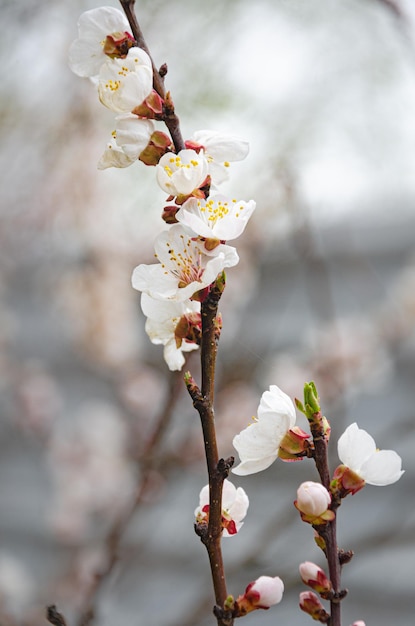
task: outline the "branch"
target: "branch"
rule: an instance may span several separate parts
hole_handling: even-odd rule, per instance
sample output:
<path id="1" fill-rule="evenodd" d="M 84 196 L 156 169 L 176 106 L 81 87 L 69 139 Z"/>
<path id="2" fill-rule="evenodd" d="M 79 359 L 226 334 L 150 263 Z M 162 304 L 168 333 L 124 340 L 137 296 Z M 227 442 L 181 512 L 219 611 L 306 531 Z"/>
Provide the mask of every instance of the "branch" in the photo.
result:
<path id="1" fill-rule="evenodd" d="M 163 119 L 171 135 L 177 153 L 185 148 L 185 146 L 180 127 L 180 122 L 178 117 L 175 113 L 173 102 L 168 91 L 166 94 L 164 82 L 164 77 L 167 72 L 167 66 L 164 64 L 158 71 L 157 69 L 143 35 L 134 11 L 135 0 L 120 0 L 121 5 L 129 22 L 133 35 L 139 47 L 147 53 L 151 60 L 153 72 L 153 87 L 155 90 L 165 102 L 165 109 Z"/>
<path id="2" fill-rule="evenodd" d="M 196 528 L 197 533 L 206 547 L 209 559 L 216 603 L 214 613 L 217 619 L 218 626 L 232 626 L 233 622 L 232 616 L 228 617 L 223 609 L 228 594 L 227 590 L 221 546 L 222 532 L 222 499 L 223 483 L 233 463 L 233 457 L 226 460 L 219 459 L 216 435 L 213 406 L 218 335 L 217 326 L 217 314 L 218 304 L 225 286 L 225 275 L 221 274 L 213 285 L 208 296 L 201 304 L 202 330 L 201 353 L 202 386 L 201 391 L 189 373 L 185 375 L 185 380 L 188 391 L 199 414 L 202 427 L 209 481 L 209 520 L 207 528 Z"/>
<path id="3" fill-rule="evenodd" d="M 57 607 L 55 605 L 52 605 L 48 606 L 46 611 L 46 615 L 48 622 L 54 626 L 67 626 L 67 623 L 63 615 L 57 611 Z"/>

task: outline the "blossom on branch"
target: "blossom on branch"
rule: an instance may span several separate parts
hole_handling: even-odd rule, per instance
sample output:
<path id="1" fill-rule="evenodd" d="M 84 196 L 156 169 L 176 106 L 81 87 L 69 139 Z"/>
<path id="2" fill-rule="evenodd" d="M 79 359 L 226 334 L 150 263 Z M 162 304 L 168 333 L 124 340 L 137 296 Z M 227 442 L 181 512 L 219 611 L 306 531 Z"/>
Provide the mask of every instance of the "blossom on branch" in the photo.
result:
<path id="1" fill-rule="evenodd" d="M 176 218 L 183 226 L 187 227 L 197 235 L 206 240 L 205 246 L 211 249 L 222 242 L 234 239 L 241 235 L 248 221 L 256 207 L 256 203 L 252 200 L 247 202 L 230 199 L 222 195 L 212 195 L 206 199 L 190 198 L 184 203 L 176 214 Z"/>
<path id="2" fill-rule="evenodd" d="M 156 175 L 159 186 L 167 193 L 172 196 L 187 196 L 200 187 L 205 183 L 208 173 L 208 163 L 202 152 L 199 154 L 193 150 L 185 149 L 176 154 L 172 153 L 166 154 L 161 158 L 156 168 Z"/>
<path id="3" fill-rule="evenodd" d="M 261 576 L 249 584 L 246 589 L 244 595 L 239 596 L 235 602 L 236 616 L 241 617 L 254 610 L 259 609 L 268 609 L 272 606 L 278 604 L 282 599 L 284 588 L 284 584 L 280 577 Z"/>
<path id="4" fill-rule="evenodd" d="M 343 464 L 336 469 L 335 478 L 341 480 L 340 474 L 345 475 L 345 479 L 353 483 L 353 473 L 355 478 L 355 488 L 349 488 L 349 493 L 354 493 L 367 483 L 372 485 L 383 486 L 395 483 L 403 474 L 401 457 L 394 450 L 378 450 L 374 440 L 370 434 L 353 423 L 347 428 L 338 440 L 338 455 Z M 345 470 L 341 469 L 345 466 Z"/>
<path id="5" fill-rule="evenodd" d="M 319 621 L 323 623 L 327 623 L 330 616 L 325 610 L 317 595 L 311 591 L 300 592 L 299 599 L 299 603 L 300 609 L 309 614 L 314 620 Z"/>
<path id="6" fill-rule="evenodd" d="M 332 520 L 335 516 L 334 512 L 328 509 L 331 503 L 331 496 L 327 489 L 320 483 L 310 481 L 306 481 L 301 484 L 297 490 L 297 500 L 293 503 L 301 515 L 302 520 L 308 523 L 317 524 L 325 523 Z"/>
<path id="7" fill-rule="evenodd" d="M 206 130 L 195 131 L 190 140 L 185 142 L 187 148 L 191 148 L 197 151 L 203 150 L 209 165 L 208 173 L 210 174 L 213 184 L 217 185 L 223 182 L 229 178 L 229 172 L 230 162 L 237 161 L 245 159 L 249 151 L 249 143 L 235 136 L 218 131 Z"/>
<path id="8" fill-rule="evenodd" d="M 332 583 L 327 577 L 323 569 L 312 562 L 307 561 L 299 565 L 299 571 L 303 582 L 321 595 L 329 593 L 332 589 Z"/>
<path id="9" fill-rule="evenodd" d="M 145 329 L 150 339 L 153 344 L 160 344 L 164 346 L 164 358 L 170 370 L 175 371 L 181 370 L 186 361 L 182 353 L 192 351 L 198 348 L 196 341 L 201 330 L 200 303 L 188 300 L 184 302 L 166 301 L 155 300 L 144 292 L 141 297 L 141 307 L 147 318 Z M 186 333 L 180 332 L 186 324 Z"/>
<path id="10" fill-rule="evenodd" d="M 160 300 L 173 300 L 182 302 L 190 298 L 200 291 L 209 287 L 223 269 L 237 265 L 239 258 L 234 247 L 221 245 L 208 255 L 201 244 L 191 238 L 180 224 L 175 224 L 158 236 L 155 243 L 155 250 L 159 263 L 148 265 L 142 264 L 135 268 L 132 278 L 132 284 L 134 288 Z"/>
<path id="11" fill-rule="evenodd" d="M 69 52 L 69 66 L 74 73 L 82 77 L 94 77 L 98 75 L 101 67 L 109 56 L 126 56 L 129 48 L 135 43 L 130 31 L 130 26 L 123 12 L 113 7 L 101 7 L 84 12 L 80 17 L 78 23 L 78 38 L 71 44 Z M 109 45 L 112 39 L 112 46 Z"/>
<path id="12" fill-rule="evenodd" d="M 249 506 L 249 499 L 242 487 L 236 488 L 229 480 L 225 479 L 223 484 L 222 501 L 222 524 L 224 537 L 235 535 L 241 528 Z M 196 522 L 199 524 L 208 524 L 209 520 L 209 484 L 201 489 L 199 497 L 199 505 L 195 511 Z"/>
<path id="13" fill-rule="evenodd" d="M 233 445 L 238 452 L 241 463 L 232 470 L 235 474 L 242 475 L 252 474 L 268 468 L 278 457 L 280 444 L 287 432 L 295 425 L 296 417 L 294 405 L 290 398 L 275 385 L 271 385 L 268 391 L 263 393 L 257 412 L 257 416 L 252 424 L 233 438 Z"/>
<path id="14" fill-rule="evenodd" d="M 125 58 L 120 58 L 108 59 L 101 67 L 99 74 L 98 91 L 100 102 L 111 110 L 117 113 L 129 113 L 138 105 L 142 103 L 152 91 L 153 79 L 151 60 L 145 51 L 137 47 L 132 47 Z"/>
<path id="15" fill-rule="evenodd" d="M 109 167 L 125 168 L 135 162 L 139 157 L 142 151 L 147 147 L 154 130 L 154 124 L 149 120 L 141 119 L 130 113 L 126 113 L 115 118 L 116 122 L 116 127 L 112 134 L 112 138 L 98 163 L 98 169 L 105 169 Z"/>

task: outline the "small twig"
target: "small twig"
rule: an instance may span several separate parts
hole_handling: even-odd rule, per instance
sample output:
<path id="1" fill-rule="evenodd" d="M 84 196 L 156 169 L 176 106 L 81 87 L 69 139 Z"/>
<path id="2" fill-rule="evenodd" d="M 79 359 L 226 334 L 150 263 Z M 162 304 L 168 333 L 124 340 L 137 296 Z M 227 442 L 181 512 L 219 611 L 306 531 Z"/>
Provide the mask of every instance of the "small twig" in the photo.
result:
<path id="1" fill-rule="evenodd" d="M 67 623 L 63 615 L 59 612 L 58 611 L 56 605 L 51 605 L 47 607 L 46 614 L 47 620 L 54 626 L 67 626 Z"/>

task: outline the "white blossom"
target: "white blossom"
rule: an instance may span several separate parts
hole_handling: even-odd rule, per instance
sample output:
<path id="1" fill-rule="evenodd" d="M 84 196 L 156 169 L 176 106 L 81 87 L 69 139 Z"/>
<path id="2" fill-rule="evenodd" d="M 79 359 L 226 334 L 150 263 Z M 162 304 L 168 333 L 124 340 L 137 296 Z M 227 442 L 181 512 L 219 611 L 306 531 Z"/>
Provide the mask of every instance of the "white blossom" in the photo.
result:
<path id="1" fill-rule="evenodd" d="M 144 292 L 141 297 L 141 307 L 143 312 L 148 318 L 146 322 L 145 329 L 150 339 L 153 344 L 160 344 L 164 346 L 164 358 L 170 370 L 173 371 L 181 370 L 185 362 L 183 352 L 187 352 L 192 351 L 198 348 L 198 344 L 183 340 L 178 348 L 175 333 L 176 328 L 179 321 L 182 316 L 196 314 L 200 312 L 200 303 L 195 301 L 186 300 L 185 302 L 165 301 L 155 300 Z"/>
<path id="2" fill-rule="evenodd" d="M 231 536 L 237 533 L 243 525 L 243 520 L 246 516 L 249 505 L 249 500 L 247 495 L 242 487 L 236 488 L 229 480 L 225 479 L 223 484 L 222 501 L 222 514 L 223 536 Z M 209 515 L 209 484 L 201 489 L 199 496 L 199 505 L 195 511 L 195 516 L 198 523 L 207 522 Z"/>
<path id="3" fill-rule="evenodd" d="M 71 44 L 69 52 L 69 66 L 74 73 L 82 77 L 93 77 L 98 75 L 101 67 L 108 58 L 104 51 L 104 44 L 107 36 L 113 34 L 120 34 L 130 31 L 130 26 L 124 14 L 118 9 L 111 7 L 101 7 L 84 12 L 80 17 L 78 23 L 78 33 L 79 37 Z"/>
<path id="4" fill-rule="evenodd" d="M 169 153 L 162 156 L 156 168 L 156 173 L 157 181 L 161 188 L 168 194 L 173 196 L 190 194 L 204 183 L 208 173 L 208 164 L 203 154 L 190 149 L 184 149 L 177 154 Z"/>
<path id="5" fill-rule="evenodd" d="M 205 155 L 209 165 L 209 172 L 213 184 L 217 185 L 223 182 L 229 178 L 229 172 L 230 162 L 242 160 L 248 155 L 249 149 L 249 143 L 233 135 L 211 130 L 201 130 L 194 133 L 190 141 L 202 146 Z"/>
<path id="6" fill-rule="evenodd" d="M 140 118 L 133 114 L 129 113 L 115 117 L 116 127 L 112 134 L 112 139 L 107 145 L 106 149 L 103 154 L 98 163 L 98 169 L 105 169 L 109 167 L 114 167 L 121 168 L 129 166 L 137 160 L 140 154 L 147 146 L 154 131 L 154 125 L 152 121 Z"/>
<path id="7" fill-rule="evenodd" d="M 233 444 L 242 462 L 232 470 L 235 474 L 244 475 L 255 473 L 267 468 L 278 458 L 279 445 L 286 433 L 295 425 L 296 417 L 294 405 L 290 398 L 275 385 L 271 385 L 268 391 L 263 393 L 258 409 L 256 420 L 240 433 L 234 437 Z"/>
<path id="8" fill-rule="evenodd" d="M 155 250 L 159 263 L 148 265 L 142 264 L 135 268 L 132 277 L 132 284 L 134 288 L 145 293 L 156 299 L 165 300 L 185 301 L 193 296 L 196 292 L 209 286 L 223 269 L 237 265 L 239 258 L 234 247 L 220 244 L 211 254 L 206 254 L 202 246 L 191 238 L 180 224 L 174 224 L 170 229 L 159 234 L 155 243 Z"/>
<path id="9" fill-rule="evenodd" d="M 253 200 L 246 202 L 228 198 L 220 194 L 210 196 L 205 200 L 192 197 L 185 202 L 176 214 L 176 219 L 185 226 L 189 227 L 195 234 L 202 237 L 216 239 L 220 241 L 225 241 L 234 239 L 241 235 L 246 225 L 256 206 Z"/>
<path id="10" fill-rule="evenodd" d="M 359 428 L 356 423 L 352 423 L 339 438 L 338 445 L 338 455 L 343 464 L 352 470 L 366 482 L 371 485 L 382 486 L 394 483 L 405 473 L 401 470 L 402 461 L 400 456 L 394 450 L 378 450 L 374 440 L 369 433 L 364 430 Z"/>
<path id="11" fill-rule="evenodd" d="M 108 59 L 101 67 L 99 74 L 98 91 L 100 101 L 111 110 L 118 113 L 128 113 L 143 102 L 152 91 L 152 81 L 153 81 L 151 60 L 145 51 L 137 47 L 132 47 L 125 58 L 120 58 Z"/>

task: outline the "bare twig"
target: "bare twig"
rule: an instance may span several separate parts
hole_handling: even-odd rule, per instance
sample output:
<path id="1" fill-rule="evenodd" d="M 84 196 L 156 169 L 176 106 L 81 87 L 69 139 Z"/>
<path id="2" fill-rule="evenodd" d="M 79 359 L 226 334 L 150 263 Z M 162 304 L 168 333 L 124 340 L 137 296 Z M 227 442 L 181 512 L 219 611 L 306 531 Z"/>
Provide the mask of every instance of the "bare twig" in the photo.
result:
<path id="1" fill-rule="evenodd" d="M 63 615 L 59 612 L 58 611 L 56 606 L 55 605 L 51 605 L 47 607 L 46 614 L 47 620 L 54 626 L 67 626 L 67 623 Z"/>

